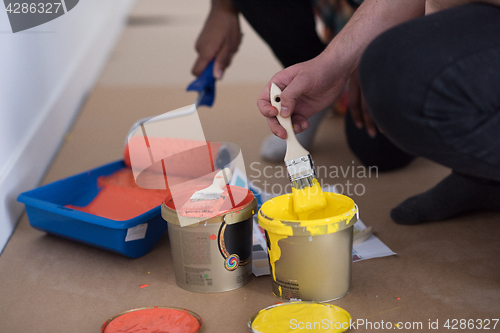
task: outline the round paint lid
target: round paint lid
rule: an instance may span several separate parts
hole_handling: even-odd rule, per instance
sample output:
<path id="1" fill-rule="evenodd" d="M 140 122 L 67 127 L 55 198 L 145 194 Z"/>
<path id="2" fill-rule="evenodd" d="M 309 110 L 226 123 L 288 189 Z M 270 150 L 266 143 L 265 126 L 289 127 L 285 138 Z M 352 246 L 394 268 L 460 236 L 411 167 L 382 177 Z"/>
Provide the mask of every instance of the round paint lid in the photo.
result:
<path id="1" fill-rule="evenodd" d="M 136 331 L 153 332 L 188 333 L 196 333 L 201 329 L 202 323 L 201 317 L 197 314 L 189 310 L 181 308 L 161 306 L 156 306 L 152 307 L 145 307 L 129 310 L 116 315 L 110 318 L 101 326 L 101 333 L 112 333 L 125 332 L 132 328 Z"/>
<path id="2" fill-rule="evenodd" d="M 260 311 L 250 319 L 248 326 L 252 333 L 277 333 L 306 332 L 319 331 L 331 333 L 340 333 L 348 330 L 352 319 L 350 314 L 342 308 L 326 303 L 300 301 L 298 302 L 292 302 L 282 303 L 268 307 Z"/>
<path id="3" fill-rule="evenodd" d="M 231 191 L 231 196 L 227 195 L 217 215 L 202 221 L 209 223 L 220 223 L 225 222 L 229 224 L 240 222 L 252 217 L 255 213 L 257 208 L 257 201 L 252 192 L 248 189 L 232 185 L 228 185 Z M 180 205 L 182 207 L 196 191 L 203 189 L 205 187 L 196 187 L 180 191 L 172 195 L 172 193 L 168 195 L 162 204 L 161 209 L 161 214 L 164 220 L 170 223 L 179 224 L 179 219 L 177 213 L 176 207 Z M 200 221 L 199 217 L 192 219 Z M 174 201 L 174 195 L 175 197 L 175 204 Z"/>

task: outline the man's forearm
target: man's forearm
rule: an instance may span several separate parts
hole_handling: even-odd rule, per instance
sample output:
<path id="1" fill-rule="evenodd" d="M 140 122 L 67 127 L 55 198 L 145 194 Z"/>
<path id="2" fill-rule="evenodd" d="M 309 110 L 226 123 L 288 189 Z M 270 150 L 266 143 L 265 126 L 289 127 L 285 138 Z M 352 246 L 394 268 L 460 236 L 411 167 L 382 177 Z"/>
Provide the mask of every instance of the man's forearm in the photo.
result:
<path id="1" fill-rule="evenodd" d="M 457 6 L 462 5 L 469 3 L 478 2 L 488 3 L 493 5 L 500 6 L 500 0 L 426 0 L 426 14 L 430 14 L 436 12 L 447 9 Z"/>
<path id="2" fill-rule="evenodd" d="M 336 66 L 342 66 L 346 75 L 351 74 L 357 67 L 362 54 L 371 41 L 383 32 L 396 25 L 420 16 L 425 15 L 425 0 L 365 0 L 338 35 L 332 40 L 321 56 Z"/>

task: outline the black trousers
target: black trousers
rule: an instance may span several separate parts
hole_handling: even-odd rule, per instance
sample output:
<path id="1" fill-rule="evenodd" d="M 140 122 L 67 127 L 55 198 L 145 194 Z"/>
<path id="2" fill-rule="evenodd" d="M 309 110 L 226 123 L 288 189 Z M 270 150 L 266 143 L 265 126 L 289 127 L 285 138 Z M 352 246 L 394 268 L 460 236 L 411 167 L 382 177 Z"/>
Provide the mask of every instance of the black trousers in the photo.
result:
<path id="1" fill-rule="evenodd" d="M 313 9 L 313 2 L 309 0 L 232 0 L 236 7 L 262 39 L 268 44 L 279 61 L 285 67 L 314 58 L 324 50 L 325 46 L 317 35 Z M 380 134 L 374 139 L 368 136 L 364 129 L 360 130 L 355 127 L 351 117 L 347 114 L 345 125 L 347 140 L 351 149 L 363 164 L 370 166 L 377 166 L 379 171 L 391 170 L 406 165 L 412 160 L 412 156 L 402 151 L 387 140 L 384 135 Z"/>
<path id="2" fill-rule="evenodd" d="M 390 140 L 407 152 L 428 158 L 463 174 L 500 181 L 500 7 L 478 3 L 456 7 L 407 22 L 387 31 L 372 42 L 363 55 L 360 66 L 360 77 L 362 89 L 375 122 Z"/>
<path id="3" fill-rule="evenodd" d="M 287 67 L 313 58 L 323 51 L 325 47 L 316 32 L 316 26 L 314 18 L 312 0 L 232 0 L 235 6 L 261 38 L 267 43 L 283 66 Z"/>

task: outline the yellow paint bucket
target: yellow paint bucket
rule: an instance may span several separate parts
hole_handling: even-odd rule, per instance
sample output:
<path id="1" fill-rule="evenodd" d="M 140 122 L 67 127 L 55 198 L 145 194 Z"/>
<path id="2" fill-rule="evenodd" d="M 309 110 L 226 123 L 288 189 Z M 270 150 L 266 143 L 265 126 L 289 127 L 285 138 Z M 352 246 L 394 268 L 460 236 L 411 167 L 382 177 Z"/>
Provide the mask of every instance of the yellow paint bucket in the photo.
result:
<path id="1" fill-rule="evenodd" d="M 293 211 L 293 195 L 287 194 L 277 197 L 264 203 L 259 211 L 258 216 L 259 225 L 265 230 L 272 278 L 273 293 L 278 297 L 285 300 L 320 301 L 330 301 L 344 296 L 349 292 L 351 276 L 353 226 L 357 219 L 357 207 L 352 199 L 341 194 L 324 192 L 328 205 L 323 209 L 315 212 L 310 215 L 308 220 L 298 220 Z"/>

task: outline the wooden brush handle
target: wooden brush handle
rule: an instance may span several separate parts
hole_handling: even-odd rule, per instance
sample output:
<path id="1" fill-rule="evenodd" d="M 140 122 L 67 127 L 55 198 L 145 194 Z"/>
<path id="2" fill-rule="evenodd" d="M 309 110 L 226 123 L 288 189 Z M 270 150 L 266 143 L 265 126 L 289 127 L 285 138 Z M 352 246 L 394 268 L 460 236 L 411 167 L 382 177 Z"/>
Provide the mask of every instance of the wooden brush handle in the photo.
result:
<path id="1" fill-rule="evenodd" d="M 295 135 L 292 125 L 291 116 L 285 118 L 281 116 L 281 90 L 276 84 L 272 83 L 270 91 L 270 99 L 271 105 L 277 108 L 278 112 L 277 118 L 281 126 L 286 130 L 287 134 L 287 145 L 286 152 L 284 160 L 287 161 L 304 156 L 310 155 L 310 153 L 300 144 Z"/>

